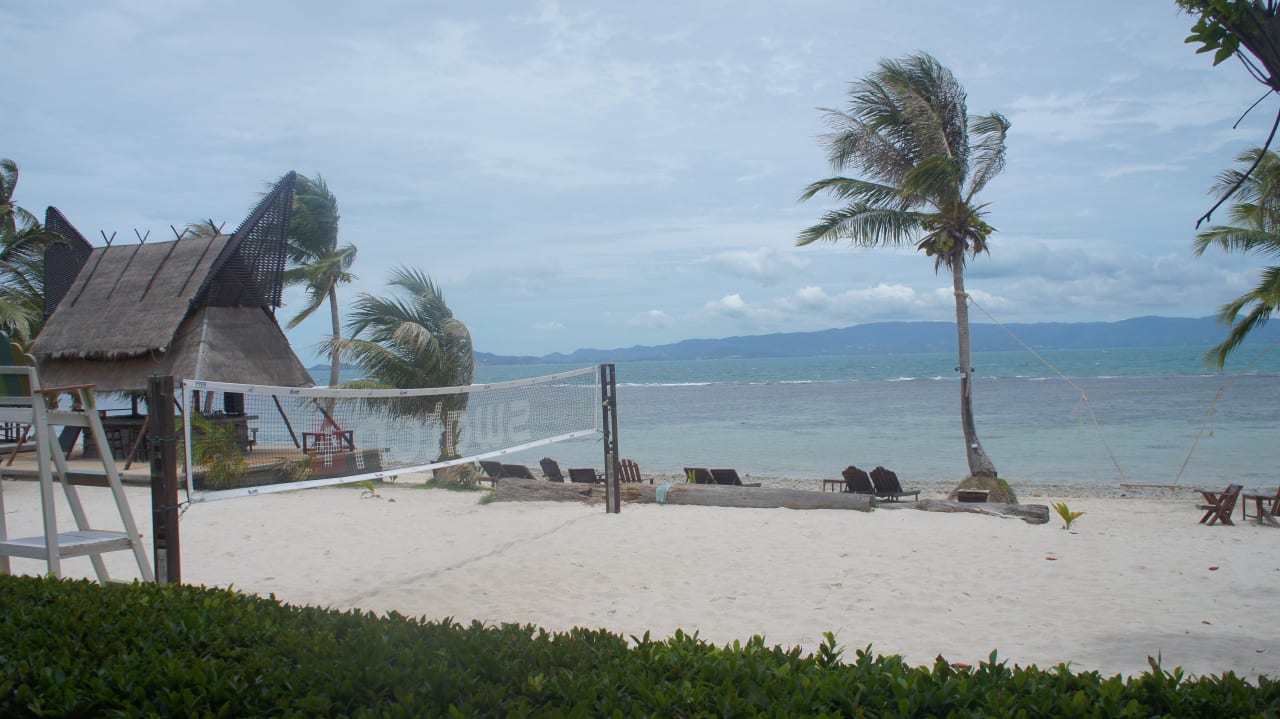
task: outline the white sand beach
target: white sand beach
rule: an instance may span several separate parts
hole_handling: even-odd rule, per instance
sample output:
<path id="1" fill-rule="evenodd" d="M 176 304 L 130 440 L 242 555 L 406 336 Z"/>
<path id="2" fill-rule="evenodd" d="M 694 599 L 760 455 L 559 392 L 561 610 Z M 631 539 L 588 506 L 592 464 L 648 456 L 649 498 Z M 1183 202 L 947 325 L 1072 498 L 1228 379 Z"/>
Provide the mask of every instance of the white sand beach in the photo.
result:
<path id="1" fill-rule="evenodd" d="M 1046 526 L 981 515 L 929 513 L 904 507 L 873 512 L 626 505 L 618 516 L 581 503 L 478 503 L 482 494 L 427 490 L 403 479 L 364 499 L 357 488 L 327 488 L 192 505 L 181 520 L 183 582 L 228 587 L 293 603 L 490 623 L 531 623 L 556 631 L 581 626 L 660 638 L 682 628 L 718 645 L 761 633 L 768 643 L 813 649 L 832 631 L 848 656 L 869 645 L 878 654 L 900 654 L 913 664 L 930 664 L 938 654 L 953 662 L 978 663 L 994 649 L 1009 663 L 1047 667 L 1067 660 L 1076 671 L 1134 674 L 1148 669 L 1148 655 L 1196 674 L 1280 675 L 1280 653 L 1271 634 L 1280 623 L 1280 531 L 1238 521 L 1229 527 L 1201 525 L 1191 491 L 1181 499 L 1072 498 L 1069 506 L 1085 512 L 1068 533 L 1056 517 Z M 2 488 L 10 537 L 39 533 L 37 483 L 5 480 Z M 115 529 L 107 490 L 80 490 L 96 526 Z M 130 500 L 150 549 L 150 496 L 147 488 L 129 487 Z M 115 576 L 136 577 L 131 555 L 117 552 L 109 560 Z M 92 576 L 87 558 L 65 562 L 66 576 Z M 40 574 L 44 563 L 14 559 L 14 573 Z M 1022 497 L 1023 502 L 1048 503 L 1054 498 Z"/>

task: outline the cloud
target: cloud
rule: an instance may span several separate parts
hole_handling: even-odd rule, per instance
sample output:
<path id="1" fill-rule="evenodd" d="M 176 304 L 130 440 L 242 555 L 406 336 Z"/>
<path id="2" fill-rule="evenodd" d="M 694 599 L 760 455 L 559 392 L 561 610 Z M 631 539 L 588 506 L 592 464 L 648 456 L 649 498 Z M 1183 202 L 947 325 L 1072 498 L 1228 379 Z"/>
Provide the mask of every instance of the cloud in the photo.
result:
<path id="1" fill-rule="evenodd" d="M 566 326 L 560 322 L 556 321 L 535 322 L 531 327 L 536 331 L 543 332 L 562 332 L 566 330 Z"/>
<path id="2" fill-rule="evenodd" d="M 795 270 L 803 268 L 809 264 L 808 260 L 793 252 L 783 252 L 773 247 L 761 247 L 754 250 L 727 250 L 708 257 L 703 262 L 714 269 L 729 275 L 753 280 L 766 285 L 776 284 Z"/>
<path id="3" fill-rule="evenodd" d="M 673 318 L 663 310 L 655 309 L 651 309 L 632 317 L 628 323 L 632 326 L 647 328 L 664 328 L 673 326 L 675 323 Z"/>

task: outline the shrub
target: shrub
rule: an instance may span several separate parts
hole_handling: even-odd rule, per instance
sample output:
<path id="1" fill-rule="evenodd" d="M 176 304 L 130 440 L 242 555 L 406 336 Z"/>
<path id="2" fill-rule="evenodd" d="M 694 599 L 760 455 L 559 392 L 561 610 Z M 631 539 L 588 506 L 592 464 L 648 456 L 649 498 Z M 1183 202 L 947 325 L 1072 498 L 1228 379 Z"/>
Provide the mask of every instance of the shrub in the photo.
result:
<path id="1" fill-rule="evenodd" d="M 718 648 L 684 632 L 660 641 L 586 629 L 552 633 L 527 625 L 488 626 L 286 605 L 228 590 L 174 585 L 108 585 L 30 577 L 0 576 L 0 716 L 310 717 L 509 716 L 572 717 L 621 716 L 1056 716 L 1089 717 L 1152 716 L 1254 716 L 1280 713 L 1280 683 L 1260 676 L 1256 686 L 1233 674 L 1195 678 L 1157 667 L 1131 680 L 1070 671 L 1064 664 L 1051 669 L 1010 667 L 995 656 L 975 668 L 953 667 L 940 658 L 930 667 L 909 667 L 900 658 L 857 651 L 848 663 L 830 634 L 815 654 L 766 645 L 760 637 Z"/>

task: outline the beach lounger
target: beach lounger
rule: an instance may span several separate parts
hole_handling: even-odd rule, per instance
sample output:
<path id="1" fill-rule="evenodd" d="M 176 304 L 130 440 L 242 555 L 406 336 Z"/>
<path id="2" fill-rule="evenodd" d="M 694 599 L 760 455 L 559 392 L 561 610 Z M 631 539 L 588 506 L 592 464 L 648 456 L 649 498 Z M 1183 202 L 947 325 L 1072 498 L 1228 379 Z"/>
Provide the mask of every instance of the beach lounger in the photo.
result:
<path id="1" fill-rule="evenodd" d="M 502 464 L 502 478 L 513 478 L 528 479 L 532 480 L 536 479 L 527 465 L 515 464 Z"/>
<path id="2" fill-rule="evenodd" d="M 502 466 L 500 462 L 489 460 L 480 460 L 479 463 L 485 475 L 477 478 L 477 482 L 487 482 L 492 486 L 496 486 L 497 481 L 502 478 L 503 474 Z"/>
<path id="3" fill-rule="evenodd" d="M 576 483 L 596 483 L 599 479 L 599 475 L 593 468 L 570 468 L 568 471 L 570 481 Z"/>
<path id="4" fill-rule="evenodd" d="M 724 485 L 753 487 L 759 487 L 762 483 L 744 483 L 741 479 L 736 469 L 710 469 L 709 471 L 716 484 Z"/>
<path id="5" fill-rule="evenodd" d="M 697 468 L 685 467 L 684 471 L 687 483 L 700 484 L 716 484 L 715 480 L 708 469 L 704 468 Z"/>
<path id="6" fill-rule="evenodd" d="M 636 462 L 628 459 L 624 459 L 619 462 L 620 476 L 620 482 L 627 483 L 639 483 L 643 482 L 639 468 Z M 649 478 L 649 483 L 653 484 L 653 479 Z"/>
<path id="7" fill-rule="evenodd" d="M 851 465 L 841 472 L 846 484 L 844 491 L 852 493 L 874 495 L 876 494 L 876 490 L 868 473 L 852 465 Z"/>
<path id="8" fill-rule="evenodd" d="M 1243 486 L 1238 484 L 1229 484 L 1224 491 L 1198 490 L 1202 495 L 1204 503 L 1198 505 L 1198 509 L 1206 511 L 1199 523 L 1212 525 L 1220 521 L 1225 525 L 1233 525 L 1231 518 L 1236 503 Z"/>
<path id="9" fill-rule="evenodd" d="M 565 483 L 565 478 L 557 462 L 549 457 L 540 460 L 540 466 L 545 476 L 548 481 L 556 482 Z"/>
<path id="10" fill-rule="evenodd" d="M 875 497 L 892 501 L 899 501 L 904 497 L 911 496 L 914 500 L 918 500 L 919 490 L 904 490 L 900 483 L 896 473 L 881 466 L 878 466 L 869 473 L 875 490 Z"/>

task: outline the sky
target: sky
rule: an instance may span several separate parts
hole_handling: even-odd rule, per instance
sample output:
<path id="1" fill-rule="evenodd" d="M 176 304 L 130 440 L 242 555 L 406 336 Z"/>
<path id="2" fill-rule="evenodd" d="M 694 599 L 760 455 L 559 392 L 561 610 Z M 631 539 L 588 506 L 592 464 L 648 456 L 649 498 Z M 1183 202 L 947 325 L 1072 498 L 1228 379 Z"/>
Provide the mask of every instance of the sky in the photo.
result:
<path id="1" fill-rule="evenodd" d="M 20 164 L 16 202 L 38 214 L 54 204 L 95 245 L 114 233 L 119 243 L 172 238 L 170 228 L 211 218 L 234 229 L 267 185 L 291 170 L 324 177 L 341 205 L 341 241 L 357 246 L 356 281 L 340 290 L 344 307 L 359 294 L 388 295 L 387 277 L 396 266 L 419 268 L 437 282 L 452 312 L 469 327 L 476 351 L 523 356 L 904 320 L 954 320 L 951 278 L 914 250 L 794 245 L 797 234 L 836 204 L 822 198 L 798 200 L 806 184 L 833 174 L 819 139 L 828 129 L 821 108 L 843 108 L 848 88 L 884 60 L 929 51 L 965 85 L 970 115 L 1000 112 L 1010 120 L 1006 169 L 979 196 L 997 233 L 965 274 L 977 322 L 1110 321 L 1142 315 L 1204 317 L 1253 286 L 1262 258 L 1192 252 L 1195 220 L 1213 204 L 1208 188 L 1241 151 L 1262 144 L 1277 110 L 1277 97 L 1267 99 L 1232 126 L 1265 91 L 1234 59 L 1217 66 L 1183 42 L 1193 21 L 1169 0 L 1089 0 L 1067 3 L 831 0 L 521 1 L 516 2 L 191 0 L 0 0 L 0 40 L 9 61 L 0 113 L 0 155 Z M 287 333 L 298 355 L 311 364 L 330 324 L 324 311 Z M 304 303 L 292 290 L 278 316 L 284 324 Z"/>

